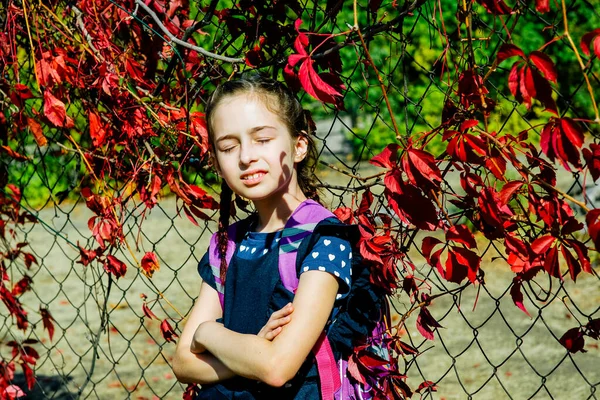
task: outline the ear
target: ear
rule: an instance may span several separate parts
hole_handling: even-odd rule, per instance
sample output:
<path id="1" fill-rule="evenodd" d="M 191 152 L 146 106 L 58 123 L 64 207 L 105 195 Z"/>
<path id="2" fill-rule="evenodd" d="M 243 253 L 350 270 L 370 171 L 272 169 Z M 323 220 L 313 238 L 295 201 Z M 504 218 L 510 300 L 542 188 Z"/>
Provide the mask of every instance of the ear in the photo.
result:
<path id="1" fill-rule="evenodd" d="M 219 176 L 222 176 L 221 173 L 217 159 L 213 151 L 211 151 L 209 152 L 210 162 L 211 164 L 214 168 Z"/>
<path id="2" fill-rule="evenodd" d="M 308 152 L 308 148 L 309 144 L 308 138 L 306 136 L 306 132 L 302 131 L 296 140 L 294 151 L 294 162 L 297 163 L 301 162 L 306 156 Z"/>

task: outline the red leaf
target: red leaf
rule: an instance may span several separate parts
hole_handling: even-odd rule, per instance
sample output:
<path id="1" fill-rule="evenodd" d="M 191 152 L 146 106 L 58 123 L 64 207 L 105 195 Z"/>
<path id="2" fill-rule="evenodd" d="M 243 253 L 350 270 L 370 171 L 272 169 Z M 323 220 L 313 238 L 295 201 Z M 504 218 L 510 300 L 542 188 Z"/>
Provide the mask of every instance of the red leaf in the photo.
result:
<path id="1" fill-rule="evenodd" d="M 7 399 L 11 400 L 26 396 L 25 392 L 23 392 L 23 390 L 18 386 L 13 384 L 8 386 L 4 389 L 4 393 L 8 396 Z M 8 379 L 9 383 L 12 379 Z"/>
<path id="2" fill-rule="evenodd" d="M 586 223 L 588 228 L 588 232 L 596 248 L 596 251 L 600 251 L 600 209 L 594 209 L 590 210 L 586 216 Z"/>
<path id="3" fill-rule="evenodd" d="M 35 383 L 35 379 L 33 369 L 26 363 L 22 363 L 21 365 L 25 376 L 27 385 L 29 390 L 30 390 L 34 387 Z"/>
<path id="4" fill-rule="evenodd" d="M 600 145 L 591 143 L 588 150 L 587 148 L 582 150 L 583 156 L 586 161 L 587 167 L 594 181 L 598 180 L 600 177 Z"/>
<path id="5" fill-rule="evenodd" d="M 417 186 L 425 184 L 430 181 L 436 188 L 442 180 L 440 171 L 437 165 L 436 165 L 434 157 L 429 153 L 425 151 L 414 149 L 408 149 L 405 153 L 403 160 L 407 160 L 404 164 L 404 169 L 408 176 L 410 181 Z"/>
<path id="6" fill-rule="evenodd" d="M 422 252 L 426 259 L 427 259 L 429 263 L 430 261 L 431 252 L 435 246 L 442 243 L 442 241 L 434 237 L 425 237 L 422 241 Z"/>
<path id="7" fill-rule="evenodd" d="M 374 198 L 373 194 L 372 193 L 368 187 L 363 193 L 359 207 L 358 211 L 358 214 L 364 214 L 370 212 L 370 208 L 373 202 Z"/>
<path id="8" fill-rule="evenodd" d="M 560 344 L 564 347 L 571 353 L 575 353 L 580 351 L 582 352 L 586 352 L 584 349 L 585 342 L 583 336 L 583 332 L 581 332 L 580 328 L 570 328 L 559 340 Z"/>
<path id="9" fill-rule="evenodd" d="M 460 283 L 464 278 L 462 270 L 466 270 L 468 279 L 472 282 L 476 282 L 477 275 L 481 262 L 481 258 L 476 253 L 471 250 L 459 247 L 452 247 L 452 250 L 450 251 L 448 260 L 457 261 L 457 264 L 452 265 L 453 271 L 459 272 L 456 277 L 447 271 L 446 279 L 450 281 Z M 446 264 L 448 267 L 448 262 Z"/>
<path id="10" fill-rule="evenodd" d="M 500 15 L 511 14 L 512 12 L 511 8 L 502 0 L 477 0 L 477 2 L 481 4 L 490 13 L 496 15 Z"/>
<path id="11" fill-rule="evenodd" d="M 47 143 L 47 139 L 43 133 L 43 131 L 41 125 L 35 120 L 31 118 L 27 118 L 27 120 L 29 128 L 33 135 L 36 142 L 37 142 L 38 146 L 45 146 Z"/>
<path id="12" fill-rule="evenodd" d="M 351 224 L 354 223 L 354 219 L 352 211 L 352 209 L 348 207 L 339 207 L 334 211 L 334 215 L 342 222 L 347 224 Z"/>
<path id="13" fill-rule="evenodd" d="M 581 168 L 581 163 L 579 149 L 582 145 L 584 140 L 583 133 L 576 122 L 568 118 L 551 118 L 541 131 L 540 143 L 542 150 L 551 161 L 558 159 L 566 170 L 571 170 L 567 162 L 579 169 Z"/>
<path id="14" fill-rule="evenodd" d="M 104 268 L 107 273 L 114 275 L 116 279 L 117 279 L 125 275 L 127 269 L 126 264 L 119 260 L 115 257 L 111 255 L 108 255 L 104 264 Z"/>
<path id="15" fill-rule="evenodd" d="M 548 248 L 555 242 L 556 238 L 551 235 L 546 235 L 536 239 L 531 245 L 531 248 L 535 254 L 543 254 L 547 252 Z"/>
<path id="16" fill-rule="evenodd" d="M 521 56 L 519 57 L 525 58 L 524 52 L 518 47 L 512 44 L 503 44 L 500 48 L 497 54 L 497 63 L 500 63 L 506 59 L 516 56 Z"/>
<path id="17" fill-rule="evenodd" d="M 148 277 L 151 278 L 154 272 L 160 269 L 159 262 L 154 252 L 147 252 L 143 257 L 141 261 L 142 272 Z"/>
<path id="18" fill-rule="evenodd" d="M 562 245 L 561 248 L 561 252 L 564 258 L 567 263 L 571 277 L 571 278 L 575 283 L 577 275 L 581 272 L 581 265 L 579 261 L 575 259 L 566 246 Z"/>
<path id="19" fill-rule="evenodd" d="M 144 314 L 147 318 L 160 320 L 159 319 L 150 309 L 147 305 L 145 301 L 142 305 L 142 309 Z"/>
<path id="20" fill-rule="evenodd" d="M 395 167 L 397 164 L 399 145 L 397 144 L 388 144 L 384 150 L 379 154 L 371 159 L 370 163 L 377 166 L 390 169 Z"/>
<path id="21" fill-rule="evenodd" d="M 298 35 L 294 43 L 294 47 L 297 53 L 301 54 L 302 55 L 308 55 L 306 48 L 309 44 L 309 40 L 306 34 L 299 31 L 301 25 L 303 21 L 301 19 L 297 19 L 294 24 L 295 28 L 295 29 L 298 33 Z"/>
<path id="22" fill-rule="evenodd" d="M 588 255 L 588 250 L 586 246 L 578 240 L 573 240 L 569 239 L 564 242 L 569 245 L 574 250 L 577 255 L 577 259 L 581 264 L 583 271 L 591 274 L 593 273 L 590 262 L 590 259 Z"/>
<path id="23" fill-rule="evenodd" d="M 544 13 L 549 12 L 550 8 L 549 7 L 549 0 L 536 0 L 536 10 L 541 13 Z"/>
<path id="24" fill-rule="evenodd" d="M 47 308 L 42 308 L 40 305 L 40 313 L 42 317 L 42 320 L 44 329 L 47 329 L 49 336 L 51 342 L 53 339 L 54 332 L 55 328 L 53 323 L 54 319 Z"/>
<path id="25" fill-rule="evenodd" d="M 525 105 L 529 110 L 531 107 L 531 100 L 535 95 L 535 90 L 536 88 L 534 83 L 532 71 L 529 66 L 526 65 L 521 68 L 519 75 L 519 89 Z M 533 93 L 530 92 L 532 89 Z"/>
<path id="26" fill-rule="evenodd" d="M 505 205 L 509 202 L 511 197 L 522 187 L 524 181 L 510 181 L 505 184 L 502 188 L 498 195 L 501 204 Z"/>
<path id="27" fill-rule="evenodd" d="M 291 54 L 288 58 L 288 65 L 291 67 L 293 67 L 300 62 L 301 62 L 307 59 L 308 57 L 308 55 L 298 54 Z"/>
<path id="28" fill-rule="evenodd" d="M 90 111 L 88 115 L 89 117 L 89 130 L 93 145 L 96 147 L 100 147 L 105 143 L 106 139 L 106 131 L 103 127 L 99 116 L 95 112 Z"/>
<path id="29" fill-rule="evenodd" d="M 558 112 L 556 104 L 552 96 L 552 89 L 548 81 L 544 78 L 541 75 L 538 71 L 532 69 L 532 74 L 533 80 L 535 87 L 535 94 L 533 97 L 540 101 L 544 106 L 546 111 L 550 112 L 557 116 L 558 116 Z"/>
<path id="30" fill-rule="evenodd" d="M 420 189 L 410 183 L 406 183 L 401 181 L 395 181 L 399 186 L 398 192 L 394 192 L 387 188 L 388 181 L 384 181 L 386 184 L 385 194 L 389 204 L 401 220 L 408 224 L 412 224 L 421 229 L 433 231 L 437 228 L 439 221 L 436 209 L 433 203 L 428 197 L 424 196 Z"/>
<path id="31" fill-rule="evenodd" d="M 594 45 L 594 51 L 597 58 L 600 58 L 600 27 L 594 30 L 583 35 L 580 42 L 581 47 L 583 52 L 588 56 L 590 56 L 590 45 L 593 39 Z"/>
<path id="32" fill-rule="evenodd" d="M 359 370 L 358 365 L 355 360 L 355 354 L 352 354 L 348 361 L 348 371 L 353 378 L 364 385 L 366 382 L 365 378 L 362 375 Z"/>
<path id="33" fill-rule="evenodd" d="M 515 62 L 512 67 L 509 76 L 508 81 L 508 85 L 511 93 L 515 98 L 518 102 L 522 102 L 523 100 L 519 90 L 520 82 L 519 65 L 520 67 L 521 62 Z"/>
<path id="34" fill-rule="evenodd" d="M 530 59 L 534 64 L 543 74 L 545 78 L 551 81 L 556 83 L 557 79 L 557 73 L 553 61 L 545 54 L 539 51 L 532 51 L 529 56 Z"/>
<path id="35" fill-rule="evenodd" d="M 584 140 L 584 135 L 579 126 L 575 121 L 569 118 L 560 118 L 561 128 L 564 133 L 565 133 L 571 144 L 575 145 L 577 148 L 581 148 L 583 144 Z"/>
<path id="36" fill-rule="evenodd" d="M 423 381 L 416 390 L 415 392 L 418 393 L 422 392 L 420 391 L 431 392 L 436 392 L 437 390 L 437 386 L 431 381 Z"/>
<path id="37" fill-rule="evenodd" d="M 419 331 L 425 338 L 429 340 L 433 340 L 434 338 L 433 332 L 435 328 L 441 328 L 442 326 L 435 320 L 426 307 L 422 307 L 419 314 L 417 318 L 416 325 Z"/>
<path id="38" fill-rule="evenodd" d="M 166 319 L 162 321 L 160 326 L 161 332 L 164 338 L 167 342 L 175 342 L 175 338 L 179 337 L 178 336 L 175 332 L 172 327 L 169 323 L 167 319 Z"/>
<path id="39" fill-rule="evenodd" d="M 515 305 L 525 313 L 531 318 L 531 316 L 525 307 L 523 303 L 523 295 L 521 291 L 521 285 L 522 287 L 521 279 L 514 277 L 513 280 L 513 284 L 511 287 L 510 294 Z"/>
<path id="40" fill-rule="evenodd" d="M 328 103 L 336 103 L 336 97 L 341 97 L 341 94 L 335 88 L 324 81 L 314 69 L 313 65 L 314 61 L 310 58 L 308 58 L 301 64 L 298 75 L 302 86 L 306 92 L 316 99 Z"/>
<path id="41" fill-rule="evenodd" d="M 94 260 L 97 256 L 97 250 L 87 250 L 82 247 L 81 247 L 78 242 L 77 245 L 79 249 L 81 258 L 78 262 L 84 266 L 86 266 Z"/>
<path id="42" fill-rule="evenodd" d="M 12 291 L 11 291 L 14 296 L 19 296 L 24 293 L 32 289 L 31 288 L 32 280 L 30 276 L 24 275 L 19 281 L 14 284 Z"/>
<path id="43" fill-rule="evenodd" d="M 3 145 L 4 146 L 0 146 L 0 149 L 4 152 L 8 154 L 8 156 L 16 160 L 21 161 L 29 161 L 29 157 L 28 157 L 17 152 L 11 149 L 9 146 Z"/>
<path id="44" fill-rule="evenodd" d="M 558 259 L 558 255 L 557 246 L 551 248 L 546 254 L 544 264 L 544 268 L 548 273 L 550 275 L 557 278 L 562 278 L 560 273 Z"/>
<path id="45" fill-rule="evenodd" d="M 446 240 L 461 243 L 468 247 L 469 249 L 478 247 L 477 245 L 473 234 L 466 225 L 462 224 L 458 225 L 455 225 L 449 228 L 446 232 Z"/>
<path id="46" fill-rule="evenodd" d="M 44 114 L 49 121 L 53 124 L 58 127 L 72 128 L 74 126 L 73 121 L 70 117 L 67 116 L 65 107 L 64 103 L 56 98 L 52 94 L 49 90 L 44 90 Z"/>

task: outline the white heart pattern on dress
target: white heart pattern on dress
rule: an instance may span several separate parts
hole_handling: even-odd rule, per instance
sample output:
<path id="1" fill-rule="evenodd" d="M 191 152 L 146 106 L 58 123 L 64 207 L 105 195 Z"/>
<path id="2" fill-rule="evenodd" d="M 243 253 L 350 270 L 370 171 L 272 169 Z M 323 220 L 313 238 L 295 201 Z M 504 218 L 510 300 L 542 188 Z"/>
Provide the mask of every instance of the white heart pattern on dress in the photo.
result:
<path id="1" fill-rule="evenodd" d="M 251 253 L 252 254 L 254 254 L 256 250 L 256 248 L 252 248 Z"/>
<path id="2" fill-rule="evenodd" d="M 340 244 L 340 250 L 343 251 L 344 251 L 346 247 L 342 244 Z"/>
<path id="3" fill-rule="evenodd" d="M 317 252 L 312 252 L 312 256 L 315 260 L 318 256 L 320 254 Z"/>
<path id="4" fill-rule="evenodd" d="M 330 240 L 326 239 L 322 242 L 326 245 L 324 246 L 328 246 L 331 242 Z"/>
<path id="5" fill-rule="evenodd" d="M 330 261 L 333 261 L 335 259 L 335 255 L 331 254 L 329 254 L 328 257 Z"/>
<path id="6" fill-rule="evenodd" d="M 248 248 L 244 245 L 241 245 L 240 248 L 241 251 L 244 251 Z"/>
<path id="7" fill-rule="evenodd" d="M 268 249 L 264 249 L 263 251 L 263 255 L 267 253 L 268 251 Z"/>
<path id="8" fill-rule="evenodd" d="M 346 266 L 346 265 L 345 261 L 342 261 L 341 264 L 342 268 Z"/>

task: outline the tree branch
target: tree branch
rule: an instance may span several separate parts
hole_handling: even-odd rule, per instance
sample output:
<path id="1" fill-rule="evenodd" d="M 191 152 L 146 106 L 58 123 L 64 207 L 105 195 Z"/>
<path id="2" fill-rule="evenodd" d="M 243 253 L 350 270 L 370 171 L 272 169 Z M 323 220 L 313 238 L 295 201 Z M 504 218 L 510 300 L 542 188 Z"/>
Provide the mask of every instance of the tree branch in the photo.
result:
<path id="1" fill-rule="evenodd" d="M 202 20 L 187 29 L 184 34 L 181 40 L 187 43 L 187 40 L 191 37 L 193 33 L 207 25 L 212 17 L 217 6 L 218 0 L 211 0 L 209 7 Z M 164 86 L 170 78 L 177 63 L 177 59 L 174 55 L 170 61 L 164 73 L 153 92 L 153 95 L 156 96 L 161 92 Z M 177 54 L 182 49 L 177 48 Z M 138 7 L 136 3 L 136 11 Z"/>
<path id="2" fill-rule="evenodd" d="M 207 57 L 213 58 L 222 61 L 232 63 L 244 63 L 246 59 L 242 58 L 233 58 L 221 55 L 208 51 L 201 47 L 193 45 L 185 41 L 179 39 L 172 34 L 162 23 L 156 14 L 145 4 L 140 0 L 135 0 L 135 4 L 138 5 L 148 13 L 167 37 L 173 42 L 183 47 L 196 51 L 201 54 Z"/>

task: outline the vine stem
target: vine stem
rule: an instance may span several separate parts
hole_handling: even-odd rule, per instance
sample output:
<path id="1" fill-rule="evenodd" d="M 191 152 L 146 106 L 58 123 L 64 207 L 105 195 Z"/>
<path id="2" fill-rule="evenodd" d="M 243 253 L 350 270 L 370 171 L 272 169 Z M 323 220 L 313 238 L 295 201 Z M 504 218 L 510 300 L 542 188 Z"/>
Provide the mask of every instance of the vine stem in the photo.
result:
<path id="1" fill-rule="evenodd" d="M 135 0 L 135 4 L 144 9 L 152 18 L 156 22 L 158 26 L 169 39 L 173 42 L 183 47 L 196 51 L 201 54 L 207 57 L 213 58 L 222 61 L 232 63 L 244 63 L 246 59 L 242 58 L 233 58 L 221 55 L 208 51 L 201 47 L 193 45 L 187 42 L 181 40 L 174 36 L 162 23 L 154 11 L 147 6 L 143 1 L 139 0 Z"/>
<path id="2" fill-rule="evenodd" d="M 585 66 L 583 62 L 575 44 L 570 34 L 568 24 L 565 1 L 561 0 L 562 6 L 563 21 L 565 30 L 565 35 L 574 51 L 575 54 L 583 73 L 591 99 L 595 114 L 595 123 L 600 123 L 600 114 L 594 96 L 591 84 L 589 80 L 588 76 L 585 71 Z"/>
<path id="3" fill-rule="evenodd" d="M 400 134 L 398 126 L 388 97 L 386 88 L 383 80 L 371 56 L 366 43 L 358 25 L 358 21 L 357 0 L 354 0 L 353 5 L 354 19 L 354 23 L 353 30 L 357 32 L 358 36 L 359 37 L 363 48 L 370 64 L 373 69 L 380 84 L 381 89 L 388 109 L 394 130 L 396 134 L 396 138 L 404 147 L 408 147 Z"/>
<path id="4" fill-rule="evenodd" d="M 90 381 L 94 372 L 98 353 L 98 347 L 100 335 L 106 325 L 107 321 L 107 313 L 108 299 L 111 291 L 112 285 L 112 278 L 110 274 L 108 274 L 108 281 L 107 290 L 105 295 L 100 324 L 93 340 L 93 345 L 92 343 L 93 350 L 92 359 L 89 373 L 87 373 L 87 379 L 80 388 L 77 395 L 81 396 L 84 390 Z"/>
<path id="5" fill-rule="evenodd" d="M 582 202 L 577 200 L 568 194 L 542 180 L 535 179 L 536 183 L 550 191 L 552 191 L 562 196 L 566 199 L 572 202 L 582 208 L 586 213 L 590 211 L 588 207 Z M 471 128 L 475 131 L 485 136 L 494 142 L 498 147 L 503 152 L 503 145 L 493 136 L 489 134 L 489 133 L 477 128 Z M 535 174 L 527 167 L 520 163 L 517 165 L 513 164 L 517 170 L 524 172 L 528 175 L 535 178 Z"/>
<path id="6" fill-rule="evenodd" d="M 31 48 L 31 53 L 34 69 L 38 90 L 41 90 L 40 86 L 39 75 L 37 67 L 33 42 L 31 34 L 28 15 L 27 11 L 26 0 L 22 1 L 23 6 L 23 10 L 25 19 L 27 32 Z"/>

